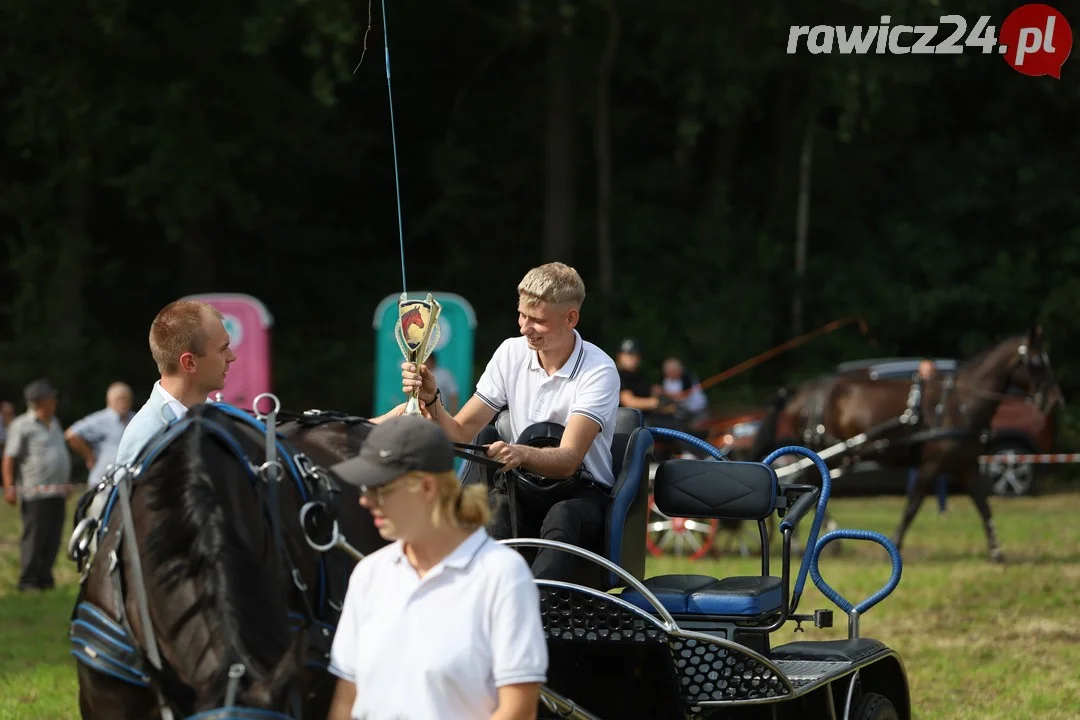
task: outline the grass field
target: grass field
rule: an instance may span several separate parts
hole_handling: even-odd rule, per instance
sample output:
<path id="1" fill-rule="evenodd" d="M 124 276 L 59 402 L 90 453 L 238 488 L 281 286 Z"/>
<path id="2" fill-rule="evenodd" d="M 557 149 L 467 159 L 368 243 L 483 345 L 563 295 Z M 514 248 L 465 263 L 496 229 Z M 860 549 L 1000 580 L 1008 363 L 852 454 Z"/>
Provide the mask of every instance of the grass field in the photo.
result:
<path id="1" fill-rule="evenodd" d="M 1008 562 L 995 566 L 986 561 L 985 542 L 974 508 L 966 497 L 950 498 L 950 512 L 940 517 L 928 501 L 906 540 L 903 580 L 895 593 L 863 617 L 862 634 L 878 638 L 898 650 L 907 666 L 916 718 L 986 719 L 1077 718 L 1080 708 L 1080 494 L 1058 494 L 1039 498 L 993 501 L 993 509 Z M 0 512 L 0 719 L 61 720 L 77 718 L 77 687 L 67 639 L 68 622 L 78 579 L 72 564 L 62 556 L 56 567 L 58 589 L 50 593 L 23 597 L 14 591 L 18 570 L 18 513 L 4 505 Z M 875 544 L 845 542 L 842 556 L 822 558 L 821 572 L 834 588 L 855 602 L 873 592 L 889 575 L 888 555 Z M 841 526 L 892 532 L 902 503 L 899 498 L 833 501 L 830 505 Z M 649 575 L 671 572 L 754 574 L 754 561 L 727 557 L 694 563 L 666 558 L 649 562 Z M 843 636 L 847 631 L 842 613 L 835 613 L 837 627 L 824 631 L 810 627 L 799 636 L 787 629 L 778 633 L 774 642 Z M 813 588 L 808 589 L 799 611 L 833 607 Z"/>

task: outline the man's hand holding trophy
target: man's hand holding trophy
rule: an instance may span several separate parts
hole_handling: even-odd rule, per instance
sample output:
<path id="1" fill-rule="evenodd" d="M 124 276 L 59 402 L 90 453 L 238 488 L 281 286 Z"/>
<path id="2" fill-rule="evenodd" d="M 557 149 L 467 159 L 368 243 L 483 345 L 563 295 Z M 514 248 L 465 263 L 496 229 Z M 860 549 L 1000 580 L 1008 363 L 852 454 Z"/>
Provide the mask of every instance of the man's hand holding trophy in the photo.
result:
<path id="1" fill-rule="evenodd" d="M 404 291 L 399 299 L 399 322 L 395 328 L 395 336 L 406 361 L 415 365 L 418 371 L 431 354 L 438 343 L 440 335 L 439 317 L 442 309 L 440 304 L 428 293 L 425 300 L 410 300 Z M 419 398 L 420 386 L 411 392 L 404 411 L 405 415 L 421 415 Z"/>

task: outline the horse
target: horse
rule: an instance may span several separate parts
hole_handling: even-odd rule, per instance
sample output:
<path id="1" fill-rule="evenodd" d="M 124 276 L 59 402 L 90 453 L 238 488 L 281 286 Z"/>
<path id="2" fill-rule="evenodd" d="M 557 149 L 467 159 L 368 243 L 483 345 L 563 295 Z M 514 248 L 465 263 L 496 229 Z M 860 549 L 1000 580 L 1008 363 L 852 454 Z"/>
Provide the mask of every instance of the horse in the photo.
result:
<path id="1" fill-rule="evenodd" d="M 309 462 L 306 453 L 329 465 L 358 453 L 366 433 L 361 422 L 337 426 L 308 417 L 285 426 L 275 443 L 282 476 L 267 459 L 265 428 L 236 408 L 210 403 L 194 406 L 147 445 L 136 462 L 130 486 L 130 527 L 125 530 L 121 483 L 107 507 L 94 561 L 87 567 L 72 620 L 73 653 L 78 659 L 79 703 L 82 720 L 182 718 L 234 704 L 269 720 L 293 716 L 326 717 L 336 681 L 326 670 L 335 624 L 353 564 L 339 549 L 322 556 L 308 546 L 299 520 L 304 500 L 317 500 L 332 510 L 350 543 L 369 553 L 386 542 L 369 542 L 375 526 L 357 502 L 338 502 L 338 485 L 327 471 Z M 266 482 L 267 475 L 276 475 L 280 482 Z M 139 564 L 131 563 L 133 547 Z"/>
<path id="2" fill-rule="evenodd" d="M 1023 390 L 1043 413 L 1064 402 L 1046 352 L 1043 330 L 1038 325 L 1024 335 L 1011 336 L 959 365 L 955 375 L 955 389 L 944 398 L 940 378 L 928 383 L 923 399 L 924 417 L 934 416 L 934 408 L 943 400 L 940 424 L 928 430 L 899 421 L 907 408 L 908 381 L 873 380 L 863 372 L 820 378 L 801 385 L 795 392 L 778 400 L 762 424 L 751 455 L 759 459 L 775 446 L 777 436 L 785 436 L 803 424 L 801 443 L 816 450 L 869 433 L 871 441 L 854 452 L 862 459 L 871 457 L 883 465 L 918 468 L 899 523 L 891 538 L 898 549 L 922 503 L 940 474 L 949 474 L 957 487 L 971 497 L 982 519 L 991 561 L 1004 561 L 988 501 L 989 490 L 979 471 L 978 460 L 992 419 L 1010 386 Z"/>

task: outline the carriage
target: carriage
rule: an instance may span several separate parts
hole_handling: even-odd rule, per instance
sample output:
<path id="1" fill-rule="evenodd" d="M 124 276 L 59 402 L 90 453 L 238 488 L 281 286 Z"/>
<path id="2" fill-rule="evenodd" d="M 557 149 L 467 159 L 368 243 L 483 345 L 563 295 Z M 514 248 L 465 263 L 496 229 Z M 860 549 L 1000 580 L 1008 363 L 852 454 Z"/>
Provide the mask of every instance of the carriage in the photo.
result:
<path id="1" fill-rule="evenodd" d="M 860 618 L 896 588 L 902 568 L 899 552 L 884 535 L 861 530 L 837 530 L 818 537 L 830 494 L 829 468 L 812 451 L 796 446 L 780 448 L 762 463 L 728 461 L 707 443 L 678 431 L 645 427 L 639 412 L 620 407 L 613 448 L 616 481 L 601 553 L 548 540 L 520 538 L 501 541 L 513 547 L 553 547 L 577 556 L 581 566 L 579 582 L 537 580 L 550 660 L 541 716 L 548 718 L 838 718 L 863 720 L 912 717 L 905 667 L 896 651 L 860 633 Z M 695 445 L 713 456 L 706 459 L 673 458 L 659 463 L 653 479 L 652 496 L 659 510 L 673 516 L 756 522 L 762 537 L 760 576 L 663 575 L 645 578 L 645 523 L 649 502 L 649 464 L 654 436 L 673 437 Z M 875 541 L 888 551 L 893 567 L 887 585 L 856 605 L 828 586 L 817 569 L 822 548 L 840 538 Z M 841 640 L 807 640 L 772 646 L 771 635 L 790 621 L 822 628 L 832 626 L 832 610 L 798 614 L 807 577 L 847 615 L 848 637 Z M 781 484 L 770 462 L 791 453 L 811 460 L 822 475 L 821 485 Z M 779 574 L 773 573 L 765 522 L 776 513 L 782 540 Z M 792 537 L 802 522 L 811 522 L 801 563 L 792 567 Z"/>

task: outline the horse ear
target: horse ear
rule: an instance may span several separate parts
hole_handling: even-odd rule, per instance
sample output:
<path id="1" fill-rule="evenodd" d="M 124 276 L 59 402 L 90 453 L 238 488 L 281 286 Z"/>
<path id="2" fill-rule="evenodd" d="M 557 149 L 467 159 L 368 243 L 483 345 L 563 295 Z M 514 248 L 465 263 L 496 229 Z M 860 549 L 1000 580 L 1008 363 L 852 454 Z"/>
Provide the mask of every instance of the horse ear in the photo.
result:
<path id="1" fill-rule="evenodd" d="M 1029 332 L 1029 346 L 1034 349 L 1041 347 L 1044 339 L 1042 324 L 1037 322 L 1033 324 L 1032 328 Z"/>

